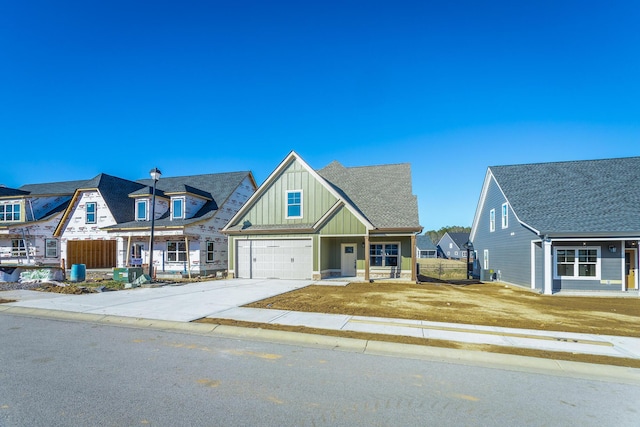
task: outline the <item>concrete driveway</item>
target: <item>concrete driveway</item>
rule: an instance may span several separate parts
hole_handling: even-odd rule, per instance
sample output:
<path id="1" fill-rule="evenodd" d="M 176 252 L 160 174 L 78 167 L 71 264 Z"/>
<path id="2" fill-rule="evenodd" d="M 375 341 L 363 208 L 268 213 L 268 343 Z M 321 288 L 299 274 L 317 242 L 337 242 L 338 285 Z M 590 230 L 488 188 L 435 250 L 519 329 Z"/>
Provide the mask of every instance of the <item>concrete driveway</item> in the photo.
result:
<path id="1" fill-rule="evenodd" d="M 120 291 L 77 295 L 67 295 L 29 291 L 9 291 L 1 293 L 4 298 L 9 298 L 15 292 L 13 296 L 18 302 L 6 304 L 12 306 L 73 312 L 186 322 L 209 316 L 214 316 L 227 310 L 310 285 L 315 281 L 280 280 L 274 279 L 232 279 L 153 288 L 138 288 Z"/>

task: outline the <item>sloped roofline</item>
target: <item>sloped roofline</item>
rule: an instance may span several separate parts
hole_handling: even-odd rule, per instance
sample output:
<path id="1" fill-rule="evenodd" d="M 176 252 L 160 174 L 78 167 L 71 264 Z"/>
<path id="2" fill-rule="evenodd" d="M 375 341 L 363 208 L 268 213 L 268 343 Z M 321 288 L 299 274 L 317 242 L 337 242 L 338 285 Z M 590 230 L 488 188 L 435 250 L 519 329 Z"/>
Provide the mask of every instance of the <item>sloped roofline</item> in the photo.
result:
<path id="1" fill-rule="evenodd" d="M 515 216 L 515 218 L 520 224 L 536 233 L 540 236 L 540 232 L 536 229 L 528 224 L 520 220 L 517 213 L 510 202 L 499 183 L 493 174 L 490 166 L 486 172 L 480 197 L 478 202 L 469 239 L 473 243 L 479 225 L 480 215 L 483 210 L 486 203 L 486 199 L 489 186 L 492 180 L 494 181 L 497 187 Z"/>
<path id="2" fill-rule="evenodd" d="M 272 173 L 268 177 L 258 189 L 231 219 L 222 230 L 222 232 L 228 231 L 235 222 L 244 215 L 265 192 L 270 185 L 275 182 L 289 164 L 296 159 L 308 173 L 324 186 L 326 190 L 330 192 L 337 200 L 342 202 L 353 215 L 364 224 L 367 230 L 371 230 L 375 228 L 350 202 L 343 197 L 321 176 L 302 159 L 295 151 L 291 151 L 280 163 Z"/>

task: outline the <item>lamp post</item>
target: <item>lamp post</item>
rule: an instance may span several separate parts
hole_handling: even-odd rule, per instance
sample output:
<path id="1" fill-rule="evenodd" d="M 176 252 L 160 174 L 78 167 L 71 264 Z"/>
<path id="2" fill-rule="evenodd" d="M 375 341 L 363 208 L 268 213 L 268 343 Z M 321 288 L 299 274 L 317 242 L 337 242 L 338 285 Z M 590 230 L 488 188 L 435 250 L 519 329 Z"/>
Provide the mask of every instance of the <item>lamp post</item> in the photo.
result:
<path id="1" fill-rule="evenodd" d="M 462 246 L 467 249 L 466 250 L 467 254 L 467 264 L 466 268 L 467 272 L 467 280 L 471 279 L 470 278 L 470 272 L 469 265 L 471 260 L 470 259 L 470 253 L 473 248 L 473 243 L 469 240 Z"/>
<path id="2" fill-rule="evenodd" d="M 156 184 L 160 177 L 161 173 L 159 169 L 155 168 L 150 171 L 150 175 L 153 180 L 152 194 L 151 209 L 151 228 L 150 232 L 149 255 L 149 274 L 151 281 L 154 278 L 153 273 L 153 249 L 154 237 L 155 215 Z"/>

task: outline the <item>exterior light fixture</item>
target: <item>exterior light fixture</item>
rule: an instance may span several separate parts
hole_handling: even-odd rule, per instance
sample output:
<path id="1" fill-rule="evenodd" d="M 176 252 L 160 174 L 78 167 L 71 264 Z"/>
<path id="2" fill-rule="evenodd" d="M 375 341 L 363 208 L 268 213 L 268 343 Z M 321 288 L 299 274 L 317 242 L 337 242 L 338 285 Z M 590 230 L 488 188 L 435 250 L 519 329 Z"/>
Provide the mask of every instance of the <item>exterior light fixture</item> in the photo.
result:
<path id="1" fill-rule="evenodd" d="M 155 215 L 155 207 L 156 189 L 156 185 L 161 176 L 161 172 L 158 168 L 154 168 L 150 171 L 150 175 L 153 181 L 152 193 L 151 210 L 151 227 L 150 232 L 149 255 L 149 275 L 151 280 L 155 279 L 154 278 L 153 269 L 153 251 L 154 237 Z"/>

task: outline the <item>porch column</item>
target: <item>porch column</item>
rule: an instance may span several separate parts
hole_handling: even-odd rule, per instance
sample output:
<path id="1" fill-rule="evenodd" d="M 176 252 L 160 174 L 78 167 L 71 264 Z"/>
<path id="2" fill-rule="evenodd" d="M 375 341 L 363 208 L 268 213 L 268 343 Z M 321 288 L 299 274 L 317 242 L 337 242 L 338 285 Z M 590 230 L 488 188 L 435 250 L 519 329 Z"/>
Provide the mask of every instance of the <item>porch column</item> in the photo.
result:
<path id="1" fill-rule="evenodd" d="M 124 262 L 123 266 L 126 267 L 130 267 L 131 253 L 131 233 L 130 233 L 127 240 L 127 244 L 124 251 Z"/>
<path id="2" fill-rule="evenodd" d="M 552 295 L 553 285 L 553 267 L 551 246 L 551 240 L 547 238 L 542 240 L 543 254 L 543 263 L 544 267 L 543 282 L 543 293 L 546 295 Z"/>
<path id="3" fill-rule="evenodd" d="M 190 253 L 188 237 L 186 235 L 185 237 L 186 252 L 187 264 L 187 268 L 188 278 L 191 279 L 191 264 Z"/>
<path id="4" fill-rule="evenodd" d="M 364 240 L 365 244 L 364 243 L 365 267 L 364 280 L 369 282 L 370 278 L 370 258 L 369 241 L 369 237 L 367 233 Z"/>
<path id="5" fill-rule="evenodd" d="M 416 235 L 412 233 L 411 238 L 411 280 L 415 282 L 417 281 L 417 274 L 416 261 L 417 263 L 416 254 Z M 469 253 L 468 249 L 466 253 Z M 468 260 L 467 258 L 467 262 L 468 264 Z"/>

